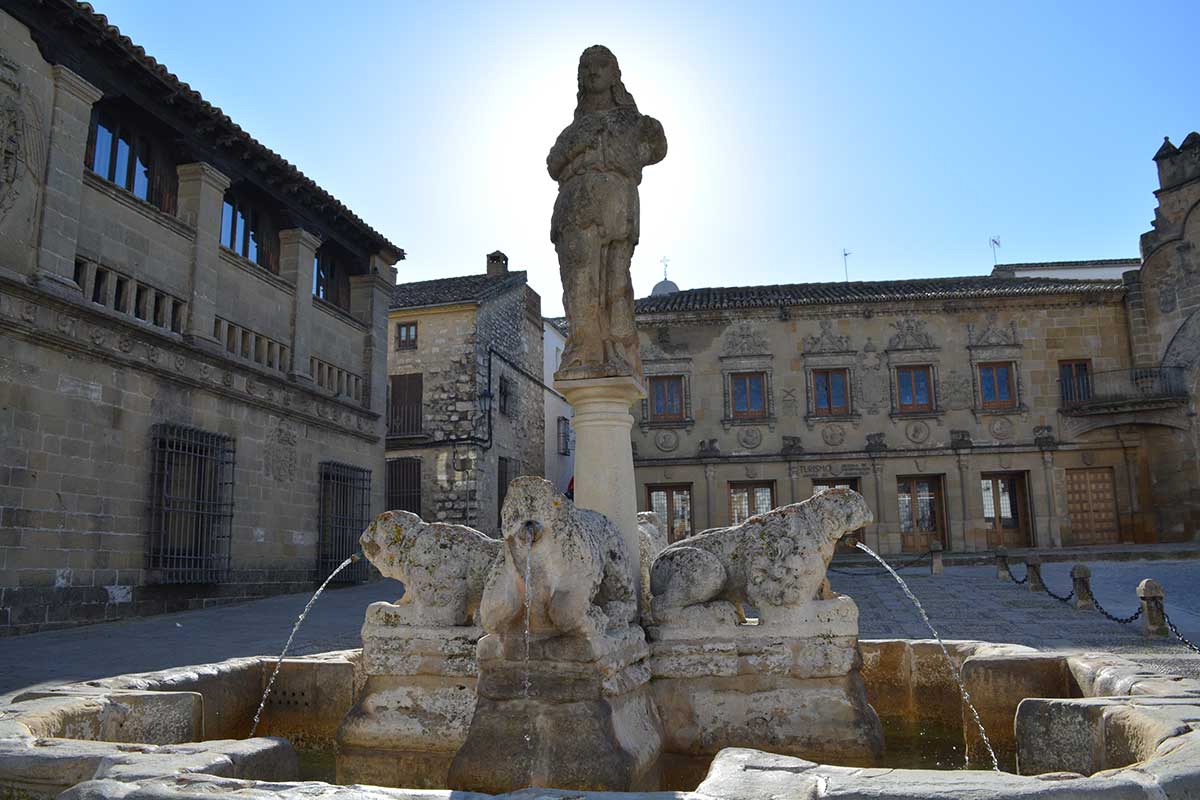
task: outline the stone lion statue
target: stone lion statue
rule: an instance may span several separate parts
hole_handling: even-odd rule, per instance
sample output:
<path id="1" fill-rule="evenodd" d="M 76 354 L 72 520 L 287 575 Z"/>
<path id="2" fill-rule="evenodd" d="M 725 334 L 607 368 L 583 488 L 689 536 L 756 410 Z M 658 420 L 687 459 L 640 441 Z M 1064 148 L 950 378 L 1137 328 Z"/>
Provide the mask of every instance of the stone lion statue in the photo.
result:
<path id="1" fill-rule="evenodd" d="M 577 508 L 547 480 L 530 476 L 515 479 L 511 484 L 501 513 L 501 529 L 505 546 L 503 559 L 489 580 L 482 596 L 481 623 L 487 633 L 503 633 L 525 630 L 528 598 L 528 624 L 531 634 L 600 635 L 611 627 L 627 625 L 636 620 L 637 596 L 623 537 L 615 525 L 601 513 Z"/>
<path id="2" fill-rule="evenodd" d="M 651 597 L 650 588 L 650 569 L 655 558 L 667 545 L 667 535 L 659 514 L 651 511 L 637 513 L 639 536 L 641 580 L 640 590 L 642 607 L 645 614 L 649 613 Z"/>
<path id="3" fill-rule="evenodd" d="M 388 511 L 379 515 L 360 536 L 360 544 L 367 558 L 386 576 L 404 582 L 405 592 L 397 604 L 402 620 L 409 625 L 437 627 L 477 624 L 475 620 L 488 576 L 501 554 L 502 543 L 466 526 L 424 522 L 418 515 L 404 511 Z"/>
<path id="4" fill-rule="evenodd" d="M 753 517 L 738 526 L 705 531 L 667 546 L 654 562 L 651 572 L 652 612 L 656 622 L 669 622 L 673 614 L 687 607 L 717 601 L 728 601 L 735 606 L 740 620 L 745 621 L 744 606 L 748 604 L 762 611 L 763 618 L 771 618 L 770 609 L 803 605 L 819 597 L 828 565 L 839 537 L 874 520 L 862 496 L 849 489 L 829 489 L 801 503 L 784 506 Z"/>

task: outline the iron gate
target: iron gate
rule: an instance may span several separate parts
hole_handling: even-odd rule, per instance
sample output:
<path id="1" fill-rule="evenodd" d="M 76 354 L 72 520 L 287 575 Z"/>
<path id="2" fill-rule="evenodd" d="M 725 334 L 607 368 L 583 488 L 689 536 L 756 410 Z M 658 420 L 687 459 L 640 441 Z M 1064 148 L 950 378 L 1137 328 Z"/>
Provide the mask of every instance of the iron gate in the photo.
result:
<path id="1" fill-rule="evenodd" d="M 359 538 L 370 520 L 370 492 L 371 470 L 342 463 L 329 461 L 320 463 L 318 577 L 321 581 L 346 559 L 359 551 Z M 362 582 L 368 578 L 368 567 L 365 559 L 343 569 L 334 580 L 338 582 Z"/>
<path id="2" fill-rule="evenodd" d="M 408 457 L 387 460 L 387 469 L 386 504 L 388 510 L 403 510 L 421 515 L 421 459 Z"/>
<path id="3" fill-rule="evenodd" d="M 152 476 L 148 563 L 152 581 L 162 583 L 213 583 L 227 579 L 230 567 L 235 451 L 233 437 L 174 424 L 160 423 L 152 427 Z"/>

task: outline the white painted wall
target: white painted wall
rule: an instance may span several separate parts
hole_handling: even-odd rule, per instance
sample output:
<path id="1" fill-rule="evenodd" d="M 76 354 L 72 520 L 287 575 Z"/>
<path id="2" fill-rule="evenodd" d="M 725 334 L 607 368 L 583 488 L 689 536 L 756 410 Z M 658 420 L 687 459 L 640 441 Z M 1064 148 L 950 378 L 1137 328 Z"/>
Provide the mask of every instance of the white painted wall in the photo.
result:
<path id="1" fill-rule="evenodd" d="M 572 430 L 570 453 L 565 455 L 559 452 L 558 421 L 560 417 L 573 418 L 573 411 L 570 405 L 558 395 L 544 391 L 545 425 L 545 476 L 561 491 L 566 492 L 573 474 L 574 454 L 574 434 Z M 553 377 L 565 346 L 565 337 L 549 322 L 543 321 L 543 362 L 544 383 L 549 386 L 553 386 Z"/>

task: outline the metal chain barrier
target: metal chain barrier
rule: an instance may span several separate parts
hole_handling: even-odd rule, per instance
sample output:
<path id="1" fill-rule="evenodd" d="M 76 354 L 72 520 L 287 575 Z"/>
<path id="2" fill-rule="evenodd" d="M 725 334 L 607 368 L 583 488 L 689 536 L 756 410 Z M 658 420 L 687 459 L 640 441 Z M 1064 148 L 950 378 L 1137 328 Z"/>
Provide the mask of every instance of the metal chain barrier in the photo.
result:
<path id="1" fill-rule="evenodd" d="M 1112 621 L 1121 624 L 1128 624 L 1133 622 L 1140 618 L 1143 612 L 1141 605 L 1136 612 L 1129 616 L 1123 618 L 1115 616 L 1106 611 L 1096 599 L 1093 594 L 1093 603 L 1095 607 L 1103 616 Z"/>
<path id="2" fill-rule="evenodd" d="M 1021 586 L 1029 581 L 1028 570 L 1024 578 L 1018 580 L 1011 570 L 1007 557 L 1006 557 L 1001 560 L 1005 570 L 1014 583 Z"/>
<path id="3" fill-rule="evenodd" d="M 1166 612 L 1161 599 L 1154 598 L 1153 602 L 1157 605 L 1159 611 L 1172 634 L 1184 645 L 1191 650 L 1200 654 L 1200 647 L 1193 643 L 1184 636 L 1170 619 Z"/>
<path id="4" fill-rule="evenodd" d="M 1065 596 L 1057 594 L 1050 590 L 1043 581 L 1043 585 L 1042 587 L 1046 594 L 1055 599 L 1065 603 L 1069 602 L 1074 598 L 1075 594 L 1074 588 Z"/>
<path id="5" fill-rule="evenodd" d="M 884 569 L 851 570 L 839 569 L 832 567 L 827 568 L 827 572 L 851 576 L 871 576 L 887 573 Z M 934 551 L 931 549 L 925 553 L 917 556 L 893 568 L 900 570 L 917 565 L 931 557 Z"/>

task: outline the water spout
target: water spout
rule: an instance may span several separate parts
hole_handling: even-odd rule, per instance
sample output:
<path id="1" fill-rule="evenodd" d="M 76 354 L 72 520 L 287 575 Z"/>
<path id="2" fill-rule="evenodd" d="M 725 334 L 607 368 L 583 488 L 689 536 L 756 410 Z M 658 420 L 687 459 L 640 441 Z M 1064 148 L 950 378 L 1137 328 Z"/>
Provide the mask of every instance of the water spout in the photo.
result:
<path id="1" fill-rule="evenodd" d="M 855 546 L 875 559 L 890 573 L 916 608 L 925 624 L 939 644 L 951 671 L 959 687 L 963 701 L 969 709 L 991 759 L 993 771 L 1000 772 L 999 762 L 982 723 L 979 713 L 973 704 L 960 672 L 940 636 L 932 624 L 921 603 L 911 591 L 905 582 L 887 562 L 859 540 Z"/>
<path id="2" fill-rule="evenodd" d="M 364 554 L 360 551 L 345 560 L 329 575 L 312 596 L 299 616 L 275 665 L 273 672 L 257 709 L 249 736 L 254 738 L 266 702 L 271 692 L 284 659 L 298 630 L 303 623 L 310 610 L 326 587 L 338 573 L 348 566 L 362 559 Z"/>

